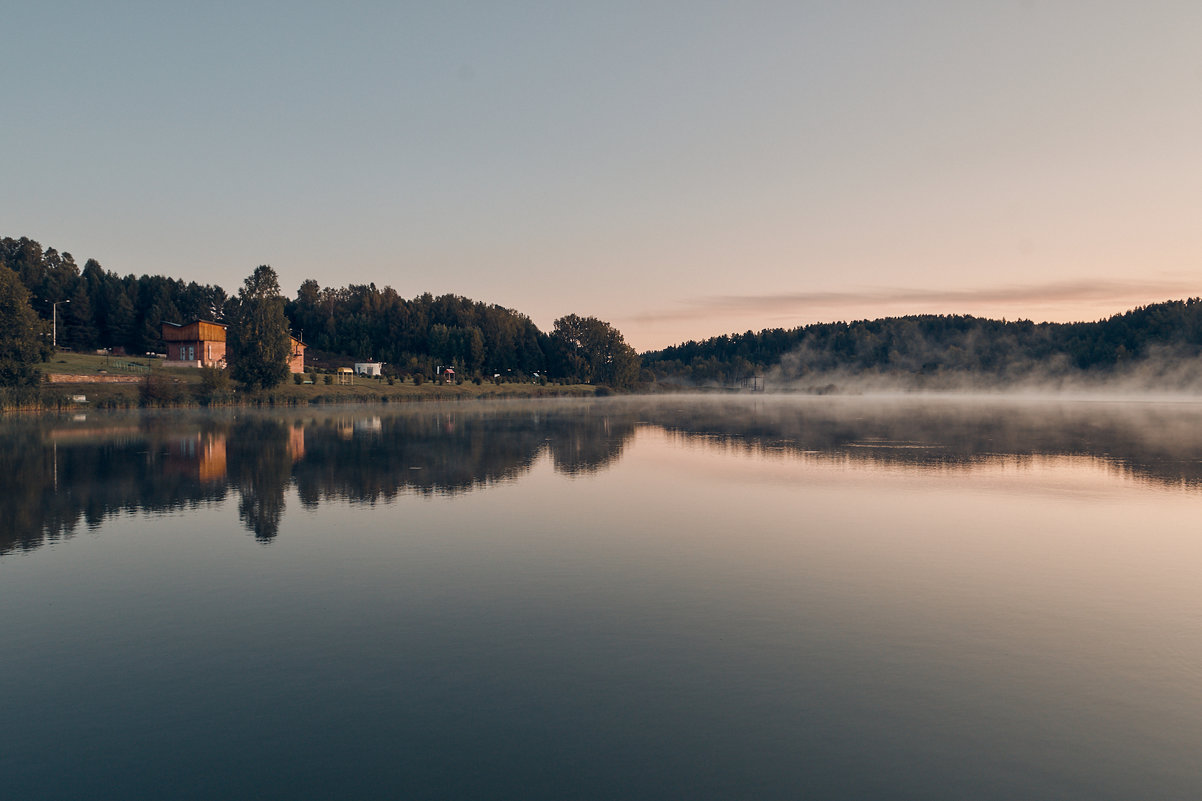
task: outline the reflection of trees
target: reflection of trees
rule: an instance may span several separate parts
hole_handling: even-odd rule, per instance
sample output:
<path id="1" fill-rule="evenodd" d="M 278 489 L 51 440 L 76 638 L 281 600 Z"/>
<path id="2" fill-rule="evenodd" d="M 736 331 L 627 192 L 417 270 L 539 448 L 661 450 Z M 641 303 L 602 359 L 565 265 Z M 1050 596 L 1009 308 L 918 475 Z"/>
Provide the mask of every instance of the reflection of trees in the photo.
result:
<path id="1" fill-rule="evenodd" d="M 328 500 L 375 503 L 408 492 L 430 495 L 456 494 L 518 478 L 545 454 L 560 473 L 595 473 L 618 459 L 638 424 L 658 427 L 676 436 L 760 452 L 806 452 L 869 462 L 915 466 L 965 466 L 1010 456 L 1069 455 L 1100 458 L 1146 480 L 1202 488 L 1202 408 L 1195 405 L 967 403 L 927 399 L 889 403 L 864 399 L 796 398 L 721 401 L 674 398 L 609 399 L 605 402 L 472 403 L 331 414 L 240 414 L 238 421 L 218 415 L 111 416 L 79 425 L 51 419 L 5 420 L 0 429 L 0 553 L 36 547 L 117 514 L 164 513 L 226 499 L 228 485 L 237 489 L 239 518 L 262 542 L 271 542 L 282 526 L 288 486 L 295 481 L 302 503 L 311 507 Z"/>
<path id="2" fill-rule="evenodd" d="M 0 472 L 0 514 L 13 525 L 0 530 L 0 552 L 32 548 L 52 539 L 70 535 L 82 520 L 95 527 L 110 515 L 145 511 L 166 512 L 226 498 L 227 486 L 237 489 L 239 518 L 260 542 L 272 542 L 283 523 L 287 487 L 295 480 L 302 503 L 311 506 L 330 499 L 370 502 L 392 499 L 401 493 L 454 494 L 520 477 L 548 448 L 559 471 L 577 472 L 601 469 L 618 456 L 633 432 L 633 418 L 601 414 L 586 404 L 523 404 L 493 403 L 402 409 L 391 414 L 346 412 L 313 416 L 253 414 L 234 419 L 217 415 L 117 417 L 76 425 L 58 420 L 17 421 L 0 428 L 0 458 L 9 469 Z"/>
<path id="3" fill-rule="evenodd" d="M 615 413 L 609 409 L 594 409 L 584 408 L 577 415 L 561 420 L 555 428 L 555 436 L 550 439 L 550 450 L 557 470 L 570 475 L 596 472 L 607 467 L 619 457 L 631 435 L 635 420 L 627 414 Z"/>
<path id="4" fill-rule="evenodd" d="M 1191 404 L 1101 403 L 935 398 L 887 400 L 868 398 L 768 398 L 756 400 L 679 400 L 640 406 L 641 418 L 682 436 L 705 439 L 757 451 L 819 452 L 856 460 L 919 466 L 965 466 L 1012 456 L 1082 456 L 1103 459 L 1136 476 L 1170 485 L 1184 484 L 1202 487 L 1202 407 Z"/>
<path id="5" fill-rule="evenodd" d="M 156 419 L 114 416 L 99 426 L 74 425 L 51 419 L 4 421 L 0 435 L 0 553 L 29 548 L 72 535 L 82 522 L 91 529 L 113 514 L 142 512 L 165 513 L 226 497 L 224 482 L 203 482 L 197 473 L 177 470 L 178 432 Z"/>
<path id="6" fill-rule="evenodd" d="M 292 460 L 290 453 L 291 429 L 276 419 L 252 419 L 237 423 L 230 430 L 227 448 L 230 483 L 239 490 L 238 512 L 241 519 L 259 542 L 270 543 L 278 534 L 285 506 L 285 491 L 291 482 Z"/>
<path id="7" fill-rule="evenodd" d="M 455 494 L 515 478 L 528 471 L 545 447 L 550 449 L 557 469 L 566 472 L 599 469 L 616 458 L 633 433 L 633 418 L 618 422 L 578 404 L 534 405 L 465 404 L 450 408 L 408 410 L 383 418 L 378 426 L 358 434 L 348 420 L 328 419 L 306 425 L 305 459 L 296 466 L 295 474 L 302 502 L 313 506 L 326 498 L 373 502 L 391 499 L 405 490 L 425 494 Z"/>

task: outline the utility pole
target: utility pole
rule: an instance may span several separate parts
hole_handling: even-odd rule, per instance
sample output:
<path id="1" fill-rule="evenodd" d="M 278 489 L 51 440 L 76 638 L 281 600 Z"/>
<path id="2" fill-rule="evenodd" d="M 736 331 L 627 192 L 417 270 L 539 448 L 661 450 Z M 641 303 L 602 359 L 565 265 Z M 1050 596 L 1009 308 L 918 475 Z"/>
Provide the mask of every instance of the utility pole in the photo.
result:
<path id="1" fill-rule="evenodd" d="M 57 306 L 61 303 L 70 303 L 70 299 L 57 301 L 52 303 L 52 346 L 56 351 L 57 347 Z"/>

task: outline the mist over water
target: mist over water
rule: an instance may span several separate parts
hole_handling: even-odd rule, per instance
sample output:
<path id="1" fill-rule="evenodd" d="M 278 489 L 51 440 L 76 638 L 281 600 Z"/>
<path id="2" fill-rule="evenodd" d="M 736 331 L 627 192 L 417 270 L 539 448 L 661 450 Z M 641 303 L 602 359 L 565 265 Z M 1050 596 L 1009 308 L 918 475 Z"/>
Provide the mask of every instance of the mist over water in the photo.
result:
<path id="1" fill-rule="evenodd" d="M 108 516 L 132 510 L 168 512 L 237 497 L 243 523 L 268 542 L 279 529 L 287 489 L 295 488 L 301 507 L 314 508 L 328 501 L 389 502 L 404 494 L 452 495 L 522 478 L 545 453 L 557 471 L 575 476 L 605 469 L 619 458 L 639 427 L 655 426 L 689 441 L 720 442 L 768 455 L 779 452 L 822 453 L 829 458 L 887 464 L 969 466 L 993 460 L 1068 455 L 1092 458 L 1165 484 L 1196 484 L 1202 475 L 1202 402 L 1126 401 L 1107 395 L 1069 397 L 1027 396 L 884 395 L 812 398 L 768 393 L 746 396 L 689 396 L 617 398 L 602 402 L 452 404 L 418 409 L 347 409 L 331 412 L 110 415 L 6 421 L 0 428 L 0 451 L 13 469 L 0 476 L 0 512 L 9 524 L 0 537 L 0 553 L 98 526 Z"/>
<path id="2" fill-rule="evenodd" d="M 21 692 L 0 693 L 0 794 L 5 797 L 524 798 L 1195 798 L 1202 789 L 1202 623 L 1196 567 L 1202 554 L 1202 404 L 979 397 L 824 397 L 757 395 L 338 408 L 318 412 L 140 415 L 3 421 L 0 450 L 15 470 L 0 478 L 0 643 Z"/>
<path id="3" fill-rule="evenodd" d="M 790 330 L 767 329 L 692 341 L 645 354 L 648 371 L 664 384 L 714 388 L 752 385 L 757 390 L 819 394 L 853 394 L 891 392 L 945 392 L 1146 396 L 1202 395 L 1202 298 L 1188 298 L 1143 306 L 1093 322 L 1061 323 L 996 320 L 970 316 L 921 314 L 844 322 L 817 323 Z"/>
<path id="4" fill-rule="evenodd" d="M 892 394 L 899 393 L 982 394 L 1053 399 L 1166 400 L 1193 400 L 1202 397 L 1202 360 L 1194 353 L 1168 347 L 1153 347 L 1144 358 L 1124 362 L 1104 371 L 1088 371 L 1073 369 L 1066 358 L 1060 357 L 1038 362 L 1018 362 L 996 372 L 925 367 L 921 356 L 886 369 L 859 370 L 834 367 L 807 367 L 804 349 L 788 355 L 758 378 L 759 384 L 769 392 L 820 394 Z"/>

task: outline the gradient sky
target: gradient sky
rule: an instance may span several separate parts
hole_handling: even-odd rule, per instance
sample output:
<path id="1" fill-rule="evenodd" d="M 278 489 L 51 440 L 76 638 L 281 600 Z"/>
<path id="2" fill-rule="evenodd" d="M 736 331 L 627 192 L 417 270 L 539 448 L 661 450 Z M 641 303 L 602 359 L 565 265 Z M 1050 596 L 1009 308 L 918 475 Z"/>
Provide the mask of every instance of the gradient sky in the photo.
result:
<path id="1" fill-rule="evenodd" d="M 569 2 L 67 2 L 18 0 L 2 5 L 0 236 L 27 236 L 123 274 L 157 273 L 222 285 L 232 293 L 259 263 L 272 264 L 289 296 L 308 277 L 328 286 L 374 282 L 405 295 L 452 292 L 518 309 L 546 330 L 562 314 L 593 315 L 613 322 L 639 350 L 735 331 L 905 313 L 960 313 L 1041 320 L 1097 319 L 1136 305 L 1202 294 L 1202 5 L 1198 1 L 790 2 Z"/>

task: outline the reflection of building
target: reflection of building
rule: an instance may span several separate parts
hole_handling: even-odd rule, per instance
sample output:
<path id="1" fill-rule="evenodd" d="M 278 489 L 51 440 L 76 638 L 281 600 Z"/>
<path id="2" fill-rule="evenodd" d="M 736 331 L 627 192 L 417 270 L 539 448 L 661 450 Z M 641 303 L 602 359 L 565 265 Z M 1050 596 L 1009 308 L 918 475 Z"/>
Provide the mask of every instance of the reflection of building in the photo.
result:
<path id="1" fill-rule="evenodd" d="M 47 432 L 47 439 L 56 444 L 78 444 L 99 441 L 112 444 L 130 442 L 144 439 L 144 434 L 138 426 L 105 426 L 103 427 L 77 427 L 53 428 Z"/>
<path id="2" fill-rule="evenodd" d="M 162 322 L 162 337 L 167 347 L 166 365 L 194 367 L 226 367 L 226 352 L 227 326 L 220 323 L 197 320 L 186 324 Z M 303 373 L 305 344 L 290 335 L 289 369 L 293 373 Z"/>
<path id="3" fill-rule="evenodd" d="M 382 432 L 382 421 L 379 416 L 337 420 L 336 429 L 340 438 L 344 440 L 350 440 L 354 437 L 367 435 L 374 436 Z"/>
<path id="4" fill-rule="evenodd" d="M 294 463 L 304 458 L 305 452 L 305 438 L 304 427 L 297 425 L 289 429 L 287 448 L 287 452 L 289 456 Z"/>
<path id="5" fill-rule="evenodd" d="M 219 433 L 198 433 L 192 435 L 179 437 L 169 442 L 164 455 L 164 471 L 189 475 L 203 482 L 215 481 L 224 479 L 227 472 L 226 435 Z"/>
<path id="6" fill-rule="evenodd" d="M 223 479 L 226 474 L 226 437 L 222 435 L 216 435 L 210 434 L 201 438 L 201 447 L 198 456 L 198 476 L 202 481 L 206 481 Z"/>
<path id="7" fill-rule="evenodd" d="M 382 430 L 382 422 L 380 417 L 376 417 L 356 419 L 353 424 L 353 430 L 356 435 L 369 434 L 379 434 Z"/>

